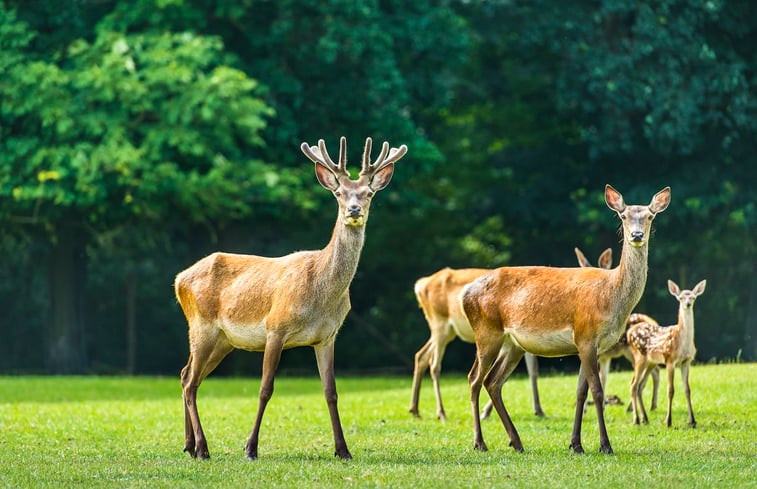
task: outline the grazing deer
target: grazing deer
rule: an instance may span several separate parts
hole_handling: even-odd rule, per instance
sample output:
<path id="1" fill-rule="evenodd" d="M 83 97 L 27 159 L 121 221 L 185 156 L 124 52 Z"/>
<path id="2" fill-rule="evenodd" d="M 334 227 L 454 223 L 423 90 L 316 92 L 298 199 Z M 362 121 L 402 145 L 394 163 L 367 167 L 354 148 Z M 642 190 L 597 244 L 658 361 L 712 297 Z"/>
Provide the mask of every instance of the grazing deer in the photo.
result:
<path id="1" fill-rule="evenodd" d="M 626 320 L 643 294 L 647 276 L 648 240 L 653 218 L 670 204 L 670 188 L 666 187 L 655 195 L 648 206 L 625 204 L 622 195 L 608 184 L 605 189 L 605 202 L 620 217 L 623 231 L 623 245 L 619 267 L 609 270 L 595 268 L 501 267 L 483 275 L 463 288 L 460 296 L 463 310 L 473 330 L 476 349 L 476 358 L 469 374 L 474 433 L 474 449 L 487 451 L 482 435 L 479 413 L 479 398 L 481 387 L 485 387 L 516 451 L 523 451 L 522 443 L 502 400 L 502 386 L 525 352 L 550 357 L 578 354 L 581 364 L 579 375 L 574 423 L 570 446 L 575 453 L 583 453 L 581 430 L 584 403 L 590 386 L 597 411 L 601 453 L 613 453 L 605 426 L 603 392 L 598 372 L 598 354 L 615 345 L 625 330 Z"/>
<path id="2" fill-rule="evenodd" d="M 657 325 L 642 322 L 635 325 L 627 332 L 627 340 L 633 355 L 634 371 L 630 392 L 633 406 L 633 420 L 636 425 L 641 421 L 648 424 L 648 419 L 641 396 L 641 390 L 643 383 L 650 371 L 659 364 L 665 364 L 667 373 L 668 387 L 668 408 L 665 423 L 670 428 L 671 422 L 672 403 L 674 392 L 674 377 L 675 367 L 680 366 L 689 414 L 688 424 L 693 428 L 697 426 L 692 408 L 688 376 L 690 365 L 696 355 L 696 348 L 694 342 L 694 305 L 696 298 L 705 291 L 706 280 L 702 280 L 691 290 L 680 290 L 679 286 L 668 279 L 668 290 L 679 302 L 678 324 L 667 327 L 661 327 Z"/>
<path id="3" fill-rule="evenodd" d="M 447 419 L 442 401 L 439 382 L 441 370 L 441 364 L 447 345 L 457 337 L 466 342 L 473 343 L 473 332 L 461 309 L 459 295 L 462 287 L 490 270 L 484 269 L 456 269 L 444 268 L 429 276 L 418 279 L 415 284 L 414 289 L 419 306 L 423 310 L 430 332 L 430 338 L 415 355 L 412 395 L 409 412 L 420 418 L 418 407 L 421 382 L 426 370 L 430 368 L 430 373 L 433 383 L 437 406 L 437 417 L 442 420 Z M 532 388 L 534 412 L 538 416 L 544 416 L 540 403 L 537 384 L 538 370 L 538 361 L 533 355 L 527 354 L 525 360 Z M 484 418 L 489 412 L 488 403 L 484 410 Z"/>
<path id="4" fill-rule="evenodd" d="M 599 355 L 599 373 L 602 386 L 605 393 L 607 389 L 607 379 L 610 369 L 611 361 L 615 358 L 623 356 L 633 365 L 634 361 L 626 339 L 626 335 L 623 334 L 617 344 Z M 649 324 L 658 325 L 657 321 L 645 314 L 639 313 L 632 313 L 626 322 L 626 331 L 635 324 L 641 322 L 645 322 Z M 651 410 L 656 409 L 659 383 L 659 369 L 656 365 L 651 372 L 653 380 L 653 392 L 651 404 Z M 600 256 L 598 260 L 598 268 L 609 269 L 612 267 L 612 252 L 611 248 L 607 248 Z M 579 248 L 574 248 L 576 256 L 581 267 L 592 267 L 590 262 Z M 630 412 L 633 404 L 629 402 L 627 411 Z M 643 391 L 646 378 L 641 386 L 641 391 Z M 608 397 L 606 397 L 604 402 L 608 403 Z"/>
<path id="5" fill-rule="evenodd" d="M 365 227 L 373 194 L 387 186 L 394 172 L 394 164 L 408 151 L 405 145 L 390 149 L 385 141 L 375 163 L 370 163 L 371 139 L 366 139 L 359 179 L 352 180 L 346 168 L 346 139 L 341 137 L 338 164 L 332 162 L 322 139 L 315 147 L 302 142 L 301 150 L 314 163 L 317 181 L 335 196 L 338 206 L 338 217 L 329 243 L 323 250 L 298 252 L 275 258 L 217 252 L 202 259 L 177 275 L 175 282 L 176 296 L 188 321 L 190 353 L 187 365 L 180 371 L 185 409 L 185 450 L 193 457 L 209 458 L 207 443 L 199 418 L 196 401 L 197 390 L 201 382 L 233 348 L 264 352 L 258 407 L 253 429 L 245 447 L 247 459 L 257 459 L 259 432 L 264 411 L 274 389 L 274 377 L 283 349 L 301 346 L 313 346 L 331 421 L 335 444 L 335 455 L 343 459 L 352 458 L 344 438 L 337 407 L 337 394 L 334 377 L 334 346 L 335 338 L 350 308 L 349 287 L 355 274 L 365 237 Z"/>

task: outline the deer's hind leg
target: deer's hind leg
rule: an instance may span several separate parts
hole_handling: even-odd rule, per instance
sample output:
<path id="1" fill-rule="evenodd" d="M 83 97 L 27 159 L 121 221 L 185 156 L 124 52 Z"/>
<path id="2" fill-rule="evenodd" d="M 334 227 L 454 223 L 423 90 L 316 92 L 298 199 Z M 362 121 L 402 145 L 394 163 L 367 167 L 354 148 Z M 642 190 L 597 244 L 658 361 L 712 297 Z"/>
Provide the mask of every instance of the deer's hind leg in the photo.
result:
<path id="1" fill-rule="evenodd" d="M 487 451 L 488 449 L 483 439 L 479 408 L 479 403 L 480 393 L 484 380 L 492 366 L 500 350 L 502 339 L 489 339 L 488 337 L 486 341 L 476 342 L 476 356 L 472 367 L 468 375 L 468 380 L 470 388 L 470 398 L 473 417 L 474 439 L 474 449 L 481 451 Z"/>
<path id="2" fill-rule="evenodd" d="M 456 336 L 452 328 L 447 328 L 448 330 L 442 334 L 437 334 L 431 350 L 430 367 L 430 373 L 434 389 L 437 407 L 437 418 L 441 420 L 446 420 L 446 414 L 443 405 L 441 394 L 440 385 L 441 363 L 445 353 L 447 346 Z"/>
<path id="3" fill-rule="evenodd" d="M 414 417 L 420 417 L 419 408 L 418 409 L 421 384 L 423 376 L 428 368 L 429 367 L 433 340 L 431 337 L 416 353 L 414 359 L 414 365 L 412 389 L 411 399 L 409 411 Z"/>
<path id="4" fill-rule="evenodd" d="M 194 458 L 208 459 L 209 455 L 207 443 L 200 421 L 196 402 L 199 385 L 233 349 L 224 335 L 218 330 L 208 335 L 202 335 L 195 332 L 199 329 L 193 329 L 190 325 L 190 355 L 186 365 L 181 372 L 181 381 L 183 393 L 185 420 L 185 442 L 184 451 L 189 453 Z"/>
<path id="5" fill-rule="evenodd" d="M 497 412 L 510 439 L 510 445 L 516 452 L 523 452 L 523 447 L 519 435 L 504 405 L 502 397 L 502 387 L 513 371 L 523 356 L 525 352 L 511 344 L 505 341 L 505 345 L 501 350 L 496 360 L 484 380 L 484 384 L 490 397 L 492 406 Z"/>

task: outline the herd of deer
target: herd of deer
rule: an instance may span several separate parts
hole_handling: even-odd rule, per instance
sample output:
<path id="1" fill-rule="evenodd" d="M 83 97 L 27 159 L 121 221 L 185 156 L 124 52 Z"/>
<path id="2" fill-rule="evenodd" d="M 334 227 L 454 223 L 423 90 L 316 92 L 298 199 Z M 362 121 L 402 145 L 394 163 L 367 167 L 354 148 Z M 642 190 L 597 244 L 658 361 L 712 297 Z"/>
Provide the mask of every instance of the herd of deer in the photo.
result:
<path id="1" fill-rule="evenodd" d="M 649 205 L 626 205 L 621 194 L 608 184 L 605 189 L 606 204 L 621 218 L 623 242 L 619 266 L 611 268 L 611 250 L 601 254 L 598 267 L 592 267 L 580 250 L 575 250 L 581 267 L 502 267 L 494 269 L 444 269 L 416 281 L 415 293 L 432 335 L 416 355 L 410 412 L 417 416 L 421 378 L 429 367 L 437 400 L 437 417 L 445 419 L 438 380 L 446 346 L 456 337 L 475 344 L 476 355 L 468 377 L 474 432 L 474 449 L 486 451 L 479 419 L 494 409 L 500 417 L 514 450 L 524 449 L 502 399 L 502 386 L 524 355 L 532 385 L 535 414 L 543 416 L 537 389 L 537 356 L 554 357 L 578 354 L 580 361 L 571 449 L 582 454 L 581 425 L 589 388 L 597 411 L 601 453 L 613 453 L 604 422 L 604 387 L 611 359 L 622 355 L 632 361 L 634 372 L 630 390 L 634 423 L 648 422 L 641 395 L 648 374 L 653 374 L 655 409 L 659 364 L 665 364 L 668 377 L 668 409 L 665 423 L 670 427 L 675 366 L 681 367 L 691 426 L 695 426 L 687 373 L 695 354 L 693 306 L 696 297 L 705 291 L 704 279 L 692 290 L 682 290 L 669 280 L 669 292 L 679 300 L 679 319 L 676 325 L 661 328 L 653 318 L 632 311 L 641 298 L 647 279 L 648 240 L 653 219 L 671 203 L 669 186 L 654 195 Z M 181 372 L 185 418 L 185 450 L 193 457 L 210 458 L 197 407 L 197 387 L 233 348 L 264 352 L 257 414 L 244 450 L 248 459 L 257 459 L 261 420 L 274 389 L 274 377 L 284 348 L 313 346 L 331 421 L 337 458 L 350 459 L 338 412 L 334 372 L 334 340 L 350 308 L 349 287 L 357 269 L 372 197 L 390 183 L 396 162 L 408 152 L 405 144 L 392 149 L 385 141 L 377 158 L 371 162 L 372 139 L 366 139 L 359 176 L 353 181 L 347 168 L 346 139 L 341 137 L 337 164 L 331 158 L 322 139 L 315 147 L 302 142 L 301 150 L 314 164 L 318 182 L 333 193 L 338 205 L 337 220 L 329 243 L 322 250 L 297 252 L 278 258 L 216 252 L 176 275 L 175 294 L 188 322 L 189 360 Z M 491 399 L 481 415 L 478 402 L 482 385 Z"/>

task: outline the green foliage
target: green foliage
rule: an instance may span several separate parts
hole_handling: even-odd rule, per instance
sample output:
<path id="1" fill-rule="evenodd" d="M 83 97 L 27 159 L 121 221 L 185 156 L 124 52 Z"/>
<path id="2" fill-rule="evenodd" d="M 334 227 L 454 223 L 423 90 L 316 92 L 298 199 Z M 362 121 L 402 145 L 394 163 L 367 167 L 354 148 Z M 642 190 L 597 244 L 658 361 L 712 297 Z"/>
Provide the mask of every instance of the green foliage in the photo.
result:
<path id="1" fill-rule="evenodd" d="M 217 38 L 170 32 L 129 34 L 100 30 L 92 43 L 79 39 L 69 45 L 58 62 L 26 61 L 19 58 L 29 46 L 14 42 L 18 60 L 8 65 L 3 91 L 1 176 L 0 185 L 4 195 L 2 210 L 5 217 L 37 222 L 53 228 L 59 220 L 73 218 L 101 232 L 128 221 L 164 224 L 166 216 L 181 214 L 194 221 L 235 219 L 248 214 L 255 197 L 265 202 L 282 198 L 276 179 L 266 175 L 274 171 L 256 158 L 256 148 L 263 144 L 260 134 L 272 112 L 257 95 L 257 82 L 237 69 L 221 64 L 222 42 Z M 23 24 L 11 22 L 10 27 L 27 32 Z"/>
<path id="2" fill-rule="evenodd" d="M 664 410 L 650 411 L 650 425 L 634 427 L 624 406 L 608 406 L 605 413 L 615 456 L 597 454 L 598 439 L 594 410 L 590 409 L 584 422 L 584 444 L 588 454 L 575 457 L 568 448 L 574 405 L 575 375 L 544 376 L 539 380 L 547 418 L 533 417 L 527 379 L 515 376 L 505 387 L 507 407 L 525 445 L 525 454 L 513 453 L 499 420 L 491 419 L 482 425 L 490 451 L 483 454 L 472 449 L 467 385 L 462 374 L 441 379 L 450 420 L 444 423 L 435 420 L 431 389 L 423 391 L 421 410 L 424 417 L 416 420 L 406 410 L 410 395 L 410 379 L 394 377 L 338 378 L 339 400 L 346 438 L 354 459 L 345 463 L 334 458 L 329 418 L 318 379 L 278 377 L 275 393 L 267 408 L 261 432 L 259 461 L 245 461 L 243 448 L 257 405 L 258 379 L 219 379 L 211 376 L 200 389 L 199 406 L 211 453 L 210 461 L 195 461 L 182 452 L 184 432 L 178 378 L 89 378 L 0 377 L 0 427 L 6 435 L 0 460 L 0 485 L 11 487 L 111 486 L 148 487 L 191 487 L 204 486 L 247 487 L 265 482 L 266 487 L 398 487 L 432 488 L 489 485 L 605 488 L 609 486 L 690 487 L 692 479 L 708 487 L 748 487 L 752 485 L 756 409 L 755 364 L 693 366 L 691 380 L 698 427 L 692 430 L 685 425 L 686 405 L 679 388 L 674 401 L 673 428 L 664 427 Z M 631 372 L 611 373 L 610 382 L 624 399 Z"/>
<path id="3" fill-rule="evenodd" d="M 675 305 L 664 288 L 668 277 L 687 287 L 706 277 L 711 286 L 696 308 L 699 358 L 755 356 L 757 221 L 754 65 L 757 30 L 751 2 L 678 0 L 590 2 L 583 1 L 431 2 L 316 0 L 155 0 L 79 2 L 36 1 L 5 1 L 0 8 L 0 236 L 0 302 L 19 342 L 2 346 L 3 370 L 42 368 L 35 338 L 43 337 L 53 298 L 46 288 L 55 239 L 65 231 L 78 237 L 76 254 L 86 253 L 89 282 L 77 284 L 89 333 L 85 339 L 92 372 L 120 371 L 125 354 L 123 277 L 136 272 L 139 363 L 144 372 L 176 372 L 186 351 L 185 328 L 168 285 L 177 271 L 214 249 L 274 256 L 324 246 L 334 221 L 334 201 L 314 182 L 312 166 L 298 151 L 299 143 L 324 138 L 331 149 L 344 134 L 353 171 L 365 137 L 410 146 L 390 186 L 375 200 L 364 251 L 351 291 L 353 313 L 340 334 L 338 365 L 348 368 L 406 367 L 428 334 L 411 289 L 414 280 L 442 268 L 531 264 L 574 266 L 573 246 L 595 257 L 607 246 L 618 252 L 617 221 L 602 200 L 606 182 L 622 191 L 628 202 L 645 203 L 662 186 L 672 186 L 672 206 L 655 221 L 646 293 L 638 309 L 674 323 Z M 221 365 L 221 372 L 249 372 L 260 368 L 256 358 L 239 355 Z M 470 366 L 470 351 L 450 355 L 447 366 L 462 370 Z M 312 355 L 293 354 L 293 365 L 311 364 Z"/>

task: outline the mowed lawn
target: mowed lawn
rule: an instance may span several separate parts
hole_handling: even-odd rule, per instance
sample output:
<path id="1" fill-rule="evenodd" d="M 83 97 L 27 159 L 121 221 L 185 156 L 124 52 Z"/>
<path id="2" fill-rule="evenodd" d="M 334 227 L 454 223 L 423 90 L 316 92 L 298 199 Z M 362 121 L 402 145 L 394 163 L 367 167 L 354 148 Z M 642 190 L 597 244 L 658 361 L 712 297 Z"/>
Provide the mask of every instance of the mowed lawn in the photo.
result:
<path id="1" fill-rule="evenodd" d="M 437 421 L 430 379 L 425 380 L 421 396 L 422 419 L 414 419 L 408 412 L 411 377 L 337 377 L 343 423 L 353 461 L 335 460 L 328 414 L 318 378 L 280 377 L 264 419 L 257 462 L 246 461 L 243 450 L 257 406 L 258 379 L 208 378 L 200 389 L 198 402 L 211 453 L 210 461 L 195 461 L 182 452 L 184 434 L 182 401 L 178 378 L 132 377 L 0 377 L 0 487 L 392 487 L 432 488 L 491 487 L 757 487 L 757 364 L 694 365 L 691 373 L 692 395 L 698 428 L 688 428 L 685 399 L 677 370 L 672 428 L 665 428 L 666 382 L 661 380 L 660 408 L 650 413 L 650 425 L 633 426 L 624 406 L 610 405 L 605 412 L 615 456 L 599 455 L 595 410 L 590 408 L 584 422 L 583 443 L 587 453 L 579 457 L 568 450 L 574 407 L 575 375 L 547 375 L 539 378 L 546 419 L 533 416 L 527 378 L 515 377 L 504 387 L 505 401 L 525 447 L 525 453 L 513 453 L 497 415 L 482 424 L 490 452 L 473 451 L 467 385 L 464 374 L 446 374 L 441 381 L 448 421 Z M 626 402 L 630 371 L 611 373 L 608 394 L 617 394 Z"/>

